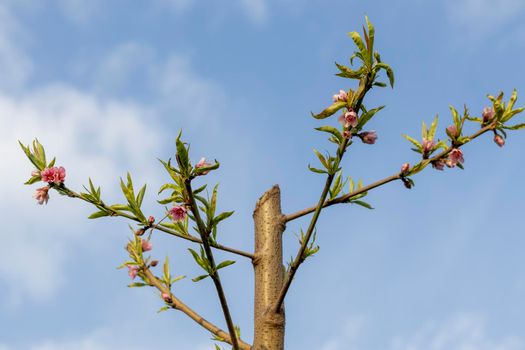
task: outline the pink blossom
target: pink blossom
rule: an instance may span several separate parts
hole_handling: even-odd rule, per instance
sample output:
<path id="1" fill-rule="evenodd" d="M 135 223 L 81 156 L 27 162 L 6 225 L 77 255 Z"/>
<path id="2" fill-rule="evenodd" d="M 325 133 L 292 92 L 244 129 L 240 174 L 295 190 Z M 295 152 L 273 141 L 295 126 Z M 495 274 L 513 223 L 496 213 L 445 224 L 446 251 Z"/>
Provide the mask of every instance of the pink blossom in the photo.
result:
<path id="1" fill-rule="evenodd" d="M 503 147 L 505 145 L 505 141 L 503 137 L 497 134 L 494 137 L 494 141 L 499 147 Z"/>
<path id="2" fill-rule="evenodd" d="M 423 153 L 425 156 L 429 154 L 433 149 L 435 146 L 435 141 L 428 139 L 424 138 L 422 142 L 422 149 Z"/>
<path id="3" fill-rule="evenodd" d="M 458 135 L 458 130 L 456 126 L 457 125 L 451 125 L 446 128 L 446 130 L 447 134 L 452 138 L 456 138 L 460 135 Z"/>
<path id="4" fill-rule="evenodd" d="M 139 270 L 139 266 L 135 265 L 128 265 L 128 274 L 132 280 L 135 279 L 138 274 Z"/>
<path id="5" fill-rule="evenodd" d="M 172 299 L 170 293 L 168 293 L 162 292 L 161 295 L 162 299 L 167 303 L 171 303 L 172 301 Z"/>
<path id="6" fill-rule="evenodd" d="M 437 160 L 432 162 L 432 167 L 437 170 L 444 170 L 445 162 L 441 159 Z"/>
<path id="7" fill-rule="evenodd" d="M 486 122 L 490 121 L 494 116 L 495 115 L 495 111 L 493 107 L 485 107 L 482 112 L 483 121 Z"/>
<path id="8" fill-rule="evenodd" d="M 175 206 L 169 210 L 169 213 L 174 221 L 183 221 L 186 217 L 187 213 L 187 209 L 183 206 L 177 206 L 179 205 Z"/>
<path id="9" fill-rule="evenodd" d="M 463 153 L 460 149 L 456 148 L 454 148 L 449 154 L 449 156 L 445 163 L 446 163 L 447 166 L 451 168 L 455 166 L 459 163 L 460 164 L 464 163 L 464 160 Z"/>
<path id="10" fill-rule="evenodd" d="M 142 251 L 145 252 L 152 250 L 152 246 L 153 247 L 150 241 L 148 240 L 142 240 Z"/>
<path id="11" fill-rule="evenodd" d="M 346 102 L 348 98 L 347 92 L 343 90 L 340 90 L 338 94 L 333 95 L 333 102 Z"/>
<path id="12" fill-rule="evenodd" d="M 403 165 L 402 163 L 401 172 L 404 173 L 408 172 L 408 171 L 410 168 L 410 164 L 408 163 L 404 163 Z"/>
<path id="13" fill-rule="evenodd" d="M 34 192 L 33 198 L 35 198 L 40 205 L 44 204 L 45 203 L 46 205 L 49 199 L 49 193 L 48 195 L 49 187 L 47 186 L 39 188 Z"/>
<path id="14" fill-rule="evenodd" d="M 346 127 L 344 128 L 348 128 L 350 127 L 354 128 L 357 126 L 358 122 L 357 114 L 352 110 L 349 110 L 338 118 L 338 121 Z"/>
<path id="15" fill-rule="evenodd" d="M 361 139 L 363 143 L 368 144 L 373 144 L 375 143 L 377 139 L 377 135 L 375 131 L 373 130 L 371 131 L 367 131 L 363 132 L 358 135 Z"/>
<path id="16" fill-rule="evenodd" d="M 44 169 L 41 173 L 42 179 L 45 182 L 58 184 L 63 183 L 66 175 L 66 172 L 64 167 L 51 167 L 53 168 L 48 168 Z"/>
<path id="17" fill-rule="evenodd" d="M 210 166 L 211 164 L 206 162 L 206 158 L 202 157 L 199 161 L 195 166 L 195 168 L 199 168 L 206 167 Z M 209 170 L 207 170 L 200 173 L 201 175 L 205 175 L 209 173 Z"/>

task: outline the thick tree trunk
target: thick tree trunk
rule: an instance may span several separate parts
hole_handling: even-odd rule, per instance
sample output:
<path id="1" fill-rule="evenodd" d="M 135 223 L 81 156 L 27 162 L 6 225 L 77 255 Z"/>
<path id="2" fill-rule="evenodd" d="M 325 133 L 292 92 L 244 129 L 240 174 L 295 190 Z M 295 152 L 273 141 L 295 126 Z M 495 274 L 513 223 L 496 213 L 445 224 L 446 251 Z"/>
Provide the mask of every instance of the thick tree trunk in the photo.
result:
<path id="1" fill-rule="evenodd" d="M 282 234 L 285 228 L 284 216 L 281 212 L 280 193 L 280 188 L 276 185 L 264 194 L 258 201 L 253 215 L 255 226 L 255 251 L 254 268 L 255 272 L 254 333 L 253 350 L 284 350 L 285 320 L 284 305 L 279 313 L 272 312 L 271 307 L 275 302 L 283 285 L 284 275 L 284 270 L 282 256 Z"/>

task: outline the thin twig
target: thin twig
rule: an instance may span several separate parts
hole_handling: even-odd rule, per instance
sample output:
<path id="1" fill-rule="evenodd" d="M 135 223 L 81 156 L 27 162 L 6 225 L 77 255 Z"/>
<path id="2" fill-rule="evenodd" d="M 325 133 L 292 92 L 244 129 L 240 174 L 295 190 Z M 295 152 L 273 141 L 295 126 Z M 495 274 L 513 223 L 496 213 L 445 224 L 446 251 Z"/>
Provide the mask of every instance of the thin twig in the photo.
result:
<path id="1" fill-rule="evenodd" d="M 150 270 L 149 268 L 143 267 L 142 270 L 147 278 L 147 282 L 158 289 L 162 293 L 168 294 L 170 299 L 165 300 L 172 308 L 181 311 L 193 320 L 216 336 L 222 339 L 227 343 L 232 344 L 232 340 L 229 334 L 205 319 L 185 304 L 179 299 L 174 296 Z M 244 350 L 251 350 L 251 345 L 239 339 L 238 342 L 239 349 Z"/>
<path id="2" fill-rule="evenodd" d="M 103 203 L 93 203 L 79 194 L 67 188 L 64 188 L 69 192 L 69 196 L 80 199 L 88 203 L 96 205 L 112 213 L 111 216 L 118 216 L 126 218 L 130 220 L 135 221 L 141 223 L 141 221 L 137 218 L 121 211 L 116 210 L 108 206 Z M 197 237 L 190 235 L 184 235 L 178 232 L 172 230 L 159 224 L 151 225 L 158 230 L 177 237 L 196 243 L 201 244 L 203 243 L 201 239 Z M 214 242 L 210 242 L 210 246 L 214 248 L 238 255 L 246 257 L 252 260 L 254 259 L 254 254 L 240 250 L 222 245 Z"/>
<path id="3" fill-rule="evenodd" d="M 288 290 L 299 267 L 305 259 L 304 253 L 307 248 L 317 222 L 319 216 L 324 204 L 334 178 L 334 174 L 330 173 L 328 175 L 323 189 L 317 205 L 314 210 L 314 213 L 297 254 L 291 265 L 276 302 L 272 307 L 273 312 L 278 313 L 282 306 Z M 369 74 L 360 81 L 360 86 L 362 82 L 364 87 L 359 94 L 361 94 L 356 102 L 354 110 L 359 111 L 366 94 L 371 87 Z M 335 164 L 339 165 L 345 153 L 349 139 L 344 138 L 337 151 Z"/>
<path id="4" fill-rule="evenodd" d="M 239 350 L 239 346 L 234 326 L 220 278 L 214 259 L 213 253 L 210 247 L 209 236 L 210 233 L 204 224 L 200 215 L 199 209 L 194 197 L 191 185 L 191 180 L 187 179 L 185 181 L 185 188 L 188 197 L 190 209 L 195 219 L 199 233 L 200 233 L 203 247 L 207 258 L 210 264 L 211 270 L 210 276 L 214 282 L 223 312 L 231 338 L 231 344 L 234 350 Z"/>
<path id="5" fill-rule="evenodd" d="M 397 173 L 390 176 L 347 194 L 335 198 L 331 200 L 325 201 L 323 207 L 328 207 L 337 204 L 346 203 L 354 197 L 361 194 L 390 182 L 401 179 L 402 175 L 401 173 Z M 317 206 L 313 206 L 285 216 L 285 221 L 288 222 L 309 214 L 315 211 Z M 482 128 L 475 133 L 468 137 L 469 141 L 465 142 L 465 144 L 478 137 L 486 132 L 494 129 L 494 125 L 489 125 Z M 448 147 L 447 149 L 435 156 L 429 159 L 432 162 L 445 157 L 452 149 L 452 147 Z"/>

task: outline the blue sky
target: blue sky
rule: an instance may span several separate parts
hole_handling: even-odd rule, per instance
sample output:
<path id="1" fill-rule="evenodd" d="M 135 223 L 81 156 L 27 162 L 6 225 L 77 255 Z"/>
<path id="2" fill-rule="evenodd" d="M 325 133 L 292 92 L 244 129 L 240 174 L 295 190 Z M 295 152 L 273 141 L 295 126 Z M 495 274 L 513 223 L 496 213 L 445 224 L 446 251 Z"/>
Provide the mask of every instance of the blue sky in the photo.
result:
<path id="1" fill-rule="evenodd" d="M 138 183 L 148 182 L 147 212 L 160 218 L 163 209 L 156 205 L 156 189 L 168 179 L 156 159 L 174 156 L 174 140 L 180 127 L 191 144 L 194 162 L 203 156 L 221 161 L 221 169 L 206 179 L 220 184 L 220 208 L 237 212 L 222 228 L 220 241 L 250 251 L 253 244 L 251 215 L 257 198 L 275 183 L 281 186 L 285 214 L 315 204 L 325 179 L 307 171 L 306 164 L 316 161 L 311 148 L 329 149 L 309 113 L 326 107 L 335 91 L 352 87 L 346 80 L 335 77 L 334 60 L 345 64 L 354 48 L 346 33 L 360 28 L 367 14 L 376 26 L 376 46 L 396 73 L 396 89 L 374 90 L 367 99 L 367 106 L 387 105 L 371 124 L 380 137 L 374 147 L 356 143 L 344 160 L 345 174 L 368 183 L 397 172 L 401 164 L 418 160 L 400 133 L 418 136 L 421 121 L 441 115 L 441 135 L 450 118 L 447 105 L 467 106 L 477 116 L 488 102 L 485 95 L 516 89 L 524 95 L 525 70 L 520 62 L 525 55 L 525 4 L 522 0 L 364 1 L 233 0 L 228 2 L 181 0 L 124 1 L 80 0 L 0 0 L 0 145 L 3 157 L 0 199 L 3 227 L 0 234 L 4 248 L 0 258 L 0 350 L 213 349 L 209 334 L 178 312 L 155 313 L 162 303 L 151 289 L 128 289 L 129 276 L 116 268 L 126 258 L 123 247 L 129 235 L 126 222 L 118 219 L 87 220 L 91 208 L 52 193 L 48 206 L 37 206 L 31 196 L 35 188 L 22 185 L 32 169 L 15 142 L 18 138 L 28 143 L 36 136 L 67 170 L 67 183 L 77 190 L 91 176 L 109 203 L 121 201 L 117 179 L 129 170 Z M 426 171 L 415 178 L 416 187 L 409 192 L 396 182 L 368 194 L 375 211 L 346 205 L 326 209 L 318 224 L 319 253 L 301 267 L 287 299 L 287 349 L 356 350 L 490 350 L 525 350 L 525 315 L 524 232 L 522 223 L 525 134 L 515 131 L 500 150 L 488 135 L 465 147 L 465 170 Z M 248 342 L 252 336 L 252 269 L 247 261 L 240 260 L 222 273 L 234 317 Z M 224 326 L 214 291 L 207 280 L 194 285 L 189 278 L 177 284 L 174 292 L 204 316 Z M 155 257 L 170 255 L 175 273 L 192 277 L 200 273 L 187 252 L 188 244 L 157 234 L 153 239 Z M 298 220 L 289 224 L 284 237 L 287 258 L 297 250 L 295 235 L 308 221 Z"/>

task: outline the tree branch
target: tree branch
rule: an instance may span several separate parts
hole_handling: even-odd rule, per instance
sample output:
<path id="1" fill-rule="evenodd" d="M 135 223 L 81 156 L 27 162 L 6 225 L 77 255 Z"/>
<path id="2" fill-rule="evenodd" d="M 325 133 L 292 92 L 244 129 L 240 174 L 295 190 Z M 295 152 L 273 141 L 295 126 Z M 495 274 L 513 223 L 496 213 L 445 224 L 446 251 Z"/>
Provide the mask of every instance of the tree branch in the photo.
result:
<path id="1" fill-rule="evenodd" d="M 215 285 L 230 335 L 233 350 L 239 350 L 239 346 L 236 335 L 234 326 L 229 309 L 218 271 L 214 260 L 213 253 L 210 247 L 209 237 L 209 233 L 200 215 L 199 209 L 194 197 L 191 185 L 191 180 L 185 178 L 185 188 L 188 197 L 190 209 L 195 219 L 196 224 L 201 237 L 202 244 L 207 258 L 210 264 L 212 271 L 210 275 Z"/>
<path id="2" fill-rule="evenodd" d="M 229 334 L 205 319 L 173 295 L 151 271 L 148 267 L 142 267 L 142 271 L 147 278 L 147 282 L 148 282 L 162 293 L 168 294 L 170 297 L 168 301 L 165 300 L 171 307 L 184 313 L 201 326 L 209 331 L 216 336 L 222 339 L 226 342 L 232 345 L 232 340 Z M 251 350 L 251 345 L 246 343 L 239 339 L 238 342 L 239 349 L 244 350 Z"/>
<path id="3" fill-rule="evenodd" d="M 360 194 L 367 192 L 372 189 L 376 188 L 388 183 L 402 178 L 402 173 L 397 173 L 390 176 L 363 187 L 362 188 L 352 192 L 327 201 L 326 200 L 322 207 L 328 207 L 337 204 L 346 203 L 354 197 Z M 309 214 L 316 210 L 317 206 L 313 206 L 285 216 L 285 221 L 288 222 Z M 464 145 L 486 132 L 494 129 L 494 125 L 489 125 L 482 128 L 475 133 L 468 137 L 469 141 L 465 142 Z M 437 155 L 429 159 L 432 162 L 441 159 L 448 155 L 452 149 L 452 147 L 450 147 Z M 415 168 L 419 163 L 414 166 Z"/>
<path id="4" fill-rule="evenodd" d="M 141 223 L 141 221 L 137 218 L 121 211 L 116 210 L 108 206 L 102 202 L 98 203 L 93 203 L 87 199 L 82 197 L 82 196 L 68 188 L 64 187 L 70 197 L 77 198 L 91 204 L 94 204 L 112 213 L 112 216 L 118 216 L 126 218 L 130 220 L 135 221 Z M 179 233 L 168 228 L 157 224 L 149 227 L 151 227 L 171 235 L 199 244 L 203 243 L 201 239 L 197 237 L 190 235 L 184 235 Z M 254 259 L 254 254 L 240 250 L 222 245 L 214 242 L 210 242 L 210 246 L 214 248 L 238 255 L 246 257 L 252 260 Z"/>

